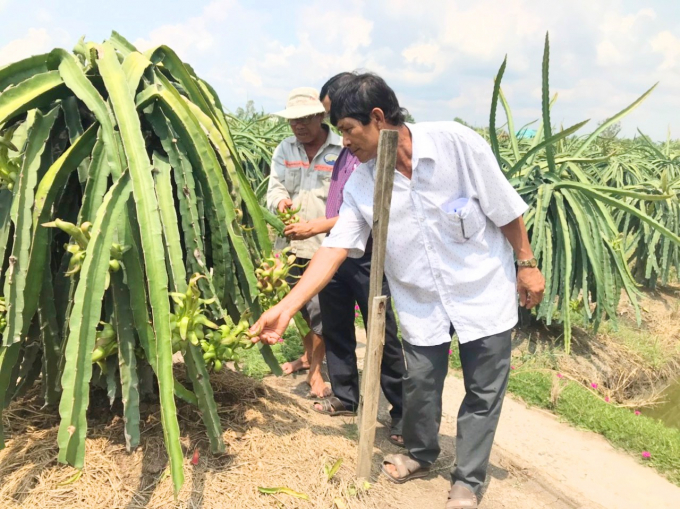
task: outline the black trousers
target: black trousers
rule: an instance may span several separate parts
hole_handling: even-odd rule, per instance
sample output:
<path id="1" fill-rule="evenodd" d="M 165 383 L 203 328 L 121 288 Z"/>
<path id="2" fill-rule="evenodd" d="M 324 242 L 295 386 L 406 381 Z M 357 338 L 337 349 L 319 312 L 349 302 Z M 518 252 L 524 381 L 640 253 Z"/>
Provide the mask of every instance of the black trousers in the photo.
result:
<path id="1" fill-rule="evenodd" d="M 319 293 L 319 298 L 326 350 L 327 365 L 333 393 L 348 409 L 357 410 L 359 402 L 359 385 L 356 352 L 356 339 L 354 326 L 355 310 L 355 301 L 359 306 L 365 324 L 368 318 L 368 307 L 371 253 L 367 253 L 361 258 L 348 258 L 340 267 L 329 284 Z M 385 344 L 381 368 L 381 387 L 386 398 L 392 406 L 390 413 L 392 420 L 391 433 L 401 435 L 403 410 L 402 379 L 405 369 L 402 347 L 397 335 L 397 324 L 391 304 L 387 306 Z M 389 299 L 390 293 L 386 278 L 383 283 L 383 292 Z"/>

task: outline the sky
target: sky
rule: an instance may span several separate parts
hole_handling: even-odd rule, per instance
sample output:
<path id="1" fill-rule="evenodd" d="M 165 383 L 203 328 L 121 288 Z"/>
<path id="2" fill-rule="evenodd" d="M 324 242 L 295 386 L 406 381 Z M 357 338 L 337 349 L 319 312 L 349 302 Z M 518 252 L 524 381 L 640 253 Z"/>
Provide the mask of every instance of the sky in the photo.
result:
<path id="1" fill-rule="evenodd" d="M 656 139 L 665 139 L 669 128 L 673 138 L 680 138 L 680 1 L 674 0 L 414 0 L 259 1 L 233 0 L 153 1 L 127 0 L 88 2 L 77 0 L 0 0 L 3 29 L 0 33 L 0 66 L 59 46 L 70 50 L 83 34 L 90 42 L 101 42 L 115 29 L 142 50 L 166 43 L 216 88 L 225 107 L 233 110 L 250 100 L 269 113 L 283 108 L 290 89 L 301 86 L 319 87 L 331 76 L 341 71 L 363 69 L 379 73 L 396 92 L 400 102 L 418 121 L 463 119 L 479 127 L 488 125 L 494 76 L 507 54 L 507 67 L 502 85 L 518 127 L 540 118 L 542 54 L 546 31 L 550 36 L 550 90 L 559 95 L 552 114 L 553 124 L 568 126 L 590 118 L 582 133 L 593 131 L 597 124 L 627 106 L 658 81 L 658 87 L 644 103 L 622 121 L 623 133 L 631 137 L 639 129 Z M 504 112 L 498 111 L 498 125 L 505 122 Z"/>

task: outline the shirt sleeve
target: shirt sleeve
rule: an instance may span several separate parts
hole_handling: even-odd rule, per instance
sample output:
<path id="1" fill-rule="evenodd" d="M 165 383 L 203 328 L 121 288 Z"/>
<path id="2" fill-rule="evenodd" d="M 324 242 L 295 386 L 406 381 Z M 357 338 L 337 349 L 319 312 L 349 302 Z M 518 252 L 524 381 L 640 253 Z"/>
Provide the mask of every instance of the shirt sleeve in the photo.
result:
<path id="1" fill-rule="evenodd" d="M 361 214 L 358 206 L 350 189 L 346 186 L 343 193 L 344 199 L 337 222 L 323 242 L 323 247 L 340 248 L 348 249 L 348 256 L 351 258 L 360 258 L 364 254 L 371 231 L 370 227 Z"/>
<path id="2" fill-rule="evenodd" d="M 276 212 L 279 202 L 284 199 L 290 199 L 290 196 L 284 184 L 285 180 L 285 167 L 282 147 L 279 145 L 275 150 L 272 158 L 271 169 L 269 179 L 267 194 L 267 206 L 271 211 Z"/>
<path id="3" fill-rule="evenodd" d="M 501 170 L 489 145 L 482 137 L 475 133 L 463 145 L 462 150 L 470 179 L 475 191 L 481 208 L 485 215 L 498 227 L 504 226 L 522 215 L 529 208 L 509 182 Z"/>

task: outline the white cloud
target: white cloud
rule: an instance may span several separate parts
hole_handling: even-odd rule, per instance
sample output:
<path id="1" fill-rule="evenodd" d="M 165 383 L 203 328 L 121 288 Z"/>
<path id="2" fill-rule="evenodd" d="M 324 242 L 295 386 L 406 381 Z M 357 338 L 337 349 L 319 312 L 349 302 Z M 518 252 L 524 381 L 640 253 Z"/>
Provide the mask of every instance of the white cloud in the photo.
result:
<path id="1" fill-rule="evenodd" d="M 625 57 L 617 47 L 611 40 L 602 40 L 597 46 L 597 61 L 602 65 L 614 65 L 623 63 L 626 59 Z"/>
<path id="2" fill-rule="evenodd" d="M 195 17 L 155 28 L 135 43 L 144 47 L 166 42 L 217 88 L 225 104 L 233 109 L 249 98 L 269 110 L 281 108 L 290 89 L 299 86 L 320 86 L 329 76 L 344 70 L 367 69 L 382 75 L 418 120 L 460 117 L 482 126 L 487 123 L 493 77 L 506 54 L 509 60 L 502 86 L 513 108 L 517 126 L 540 116 L 541 61 L 545 32 L 551 33 L 550 76 L 551 91 L 561 93 L 553 118 L 568 125 L 588 117 L 598 121 L 623 108 L 658 79 L 663 83 L 647 102 L 624 122 L 624 132 L 634 133 L 635 122 L 655 116 L 674 123 L 680 133 L 680 124 L 663 104 L 675 104 L 680 62 L 680 41 L 662 0 L 650 0 L 643 9 L 619 0 L 552 2 L 537 3 L 529 0 L 475 0 L 419 0 L 416 8 L 405 0 L 348 0 L 339 4 L 291 2 L 266 9 L 240 0 L 216 0 L 204 6 Z"/>
<path id="3" fill-rule="evenodd" d="M 30 28 L 25 36 L 11 41 L 0 48 L 0 67 L 36 54 L 44 53 L 51 50 L 54 43 L 53 38 L 47 30 L 43 28 Z"/>
<path id="4" fill-rule="evenodd" d="M 656 36 L 651 42 L 652 49 L 656 52 L 663 54 L 663 60 L 658 70 L 669 70 L 675 68 L 680 62 L 680 39 L 674 35 L 669 31 L 663 31 Z"/>

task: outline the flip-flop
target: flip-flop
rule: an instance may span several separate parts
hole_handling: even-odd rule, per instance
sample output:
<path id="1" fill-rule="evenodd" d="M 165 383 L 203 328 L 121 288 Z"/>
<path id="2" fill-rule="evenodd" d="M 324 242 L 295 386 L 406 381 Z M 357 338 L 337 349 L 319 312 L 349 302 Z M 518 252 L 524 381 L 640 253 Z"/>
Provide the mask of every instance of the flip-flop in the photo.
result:
<path id="1" fill-rule="evenodd" d="M 316 412 L 321 414 L 328 415 L 333 417 L 338 416 L 355 416 L 357 415 L 355 411 L 348 410 L 344 405 L 337 397 L 333 396 L 320 400 L 312 405 L 312 409 Z M 319 403 L 322 407 L 322 409 L 315 408 Z"/>
<path id="2" fill-rule="evenodd" d="M 406 455 L 400 454 L 392 454 L 384 457 L 381 467 L 383 474 L 387 477 L 390 482 L 397 484 L 402 484 L 410 480 L 425 477 L 430 473 L 430 467 L 422 467 L 418 462 Z M 396 467 L 399 477 L 393 477 L 386 468 L 387 463 Z"/>

